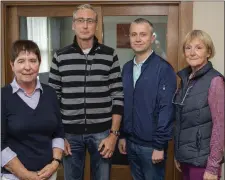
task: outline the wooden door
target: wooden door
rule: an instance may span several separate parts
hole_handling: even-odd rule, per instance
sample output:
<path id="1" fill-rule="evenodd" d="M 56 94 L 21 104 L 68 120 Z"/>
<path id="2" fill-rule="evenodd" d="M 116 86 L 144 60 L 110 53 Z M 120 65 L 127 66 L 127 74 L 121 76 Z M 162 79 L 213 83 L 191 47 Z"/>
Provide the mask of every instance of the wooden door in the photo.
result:
<path id="1" fill-rule="evenodd" d="M 157 32 L 157 36 L 162 36 L 156 38 L 161 41 L 161 45 L 164 44 L 164 48 L 163 48 L 166 53 L 166 58 L 168 62 L 172 65 L 175 71 L 177 71 L 178 59 L 178 29 L 179 31 L 178 22 L 178 5 L 157 5 L 151 4 L 149 5 L 109 5 L 111 6 L 106 5 L 102 7 L 103 25 L 103 42 L 108 45 L 116 49 L 121 64 L 125 64 L 126 61 L 130 60 L 127 55 L 127 54 L 131 54 L 129 57 L 133 57 L 132 50 L 131 51 L 129 45 L 129 23 L 133 20 L 139 17 L 143 17 L 149 20 L 153 23 L 155 35 Z M 119 180 L 122 176 L 124 180 L 131 180 L 130 170 L 128 165 L 124 164 L 124 157 L 120 155 L 118 151 L 115 151 L 116 154 L 114 155 L 117 159 L 115 163 L 113 163 L 111 176 L 113 180 Z M 165 179 L 170 180 L 174 179 L 174 164 L 173 159 L 174 155 L 173 146 L 173 141 L 169 141 L 168 157 L 166 167 L 166 174 Z M 123 28 L 122 33 L 123 35 L 118 34 L 120 30 L 119 28 Z M 117 41 L 122 38 L 121 42 Z M 111 33 L 107 32 L 105 31 L 110 31 Z M 126 40 L 128 43 L 124 43 Z M 162 32 L 161 35 L 159 32 Z"/>
<path id="2" fill-rule="evenodd" d="M 18 39 L 25 38 L 20 34 L 23 34 L 24 28 L 21 28 L 22 17 L 23 18 L 29 17 L 36 18 L 34 17 L 55 18 L 71 18 L 71 24 L 72 22 L 72 15 L 75 8 L 76 4 L 72 6 L 70 5 L 53 5 L 49 6 L 37 4 L 38 5 L 9 6 L 6 10 L 6 32 L 5 30 L 6 39 L 5 46 L 6 44 L 5 56 L 4 54 L 6 61 L 4 62 L 5 68 L 6 66 L 5 73 L 5 83 L 9 83 L 13 80 L 13 76 L 9 62 L 9 57 L 10 49 L 12 42 Z M 102 25 L 101 18 L 98 22 L 98 28 L 96 32 L 96 35 L 100 42 L 102 42 Z M 101 17 L 101 7 L 99 6 L 94 6 L 94 7 L 96 11 L 99 15 Z M 74 34 L 70 33 L 71 37 L 67 37 L 67 38 L 71 38 L 68 43 L 72 43 Z M 72 31 L 72 25 L 68 26 L 68 30 Z M 43 46 L 39 45 L 40 49 Z M 52 57 L 49 57 L 50 61 Z M 66 35 L 66 31 L 64 28 L 65 33 Z"/>
<path id="3" fill-rule="evenodd" d="M 7 84 L 11 82 L 13 78 L 13 74 L 9 63 L 9 59 L 10 47 L 12 43 L 13 42 L 18 39 L 23 38 L 20 31 L 25 29 L 20 28 L 21 24 L 21 21 L 23 17 L 48 17 L 61 18 L 72 17 L 73 12 L 75 8 L 76 4 L 73 4 L 73 6 L 69 5 L 61 6 L 63 5 L 53 5 L 49 6 L 43 5 L 37 4 L 39 5 L 29 5 L 25 4 L 22 6 L 17 5 L 13 6 L 9 6 L 6 10 L 6 18 L 8 22 L 7 24 L 6 22 L 6 41 L 5 46 L 6 44 L 5 59 L 7 59 L 3 62 L 5 67 L 5 84 Z M 90 180 L 90 165 L 89 154 L 87 153 L 86 159 L 84 177 L 85 180 Z M 100 17 L 98 23 L 98 28 L 95 35 L 100 40 L 98 41 L 102 42 L 102 24 L 101 19 Z M 63 169 L 62 165 L 59 169 L 58 174 L 58 180 L 62 180 L 64 179 L 63 174 Z M 101 8 L 101 7 L 97 5 L 93 7 L 101 18 Z M 73 34 L 72 36 L 68 38 L 71 38 L 71 41 L 67 44 L 72 43 L 73 39 Z M 72 26 L 69 27 L 72 31 Z M 41 50 L 41 45 L 39 47 Z M 51 56 L 49 60 L 51 60 Z"/>
<path id="4" fill-rule="evenodd" d="M 166 34 L 166 53 L 168 62 L 173 66 L 176 71 L 184 67 L 185 65 L 178 50 L 181 43 L 186 33 L 187 32 L 192 29 L 192 3 L 188 2 L 175 3 L 175 2 L 157 3 L 148 1 L 140 2 L 130 1 L 110 2 L 106 0 L 101 2 L 92 2 L 99 16 L 98 27 L 96 35 L 101 42 L 103 42 L 104 35 L 103 28 L 104 24 L 103 19 L 107 16 L 165 16 L 167 17 Z M 75 6 L 79 3 L 75 2 L 27 2 L 6 2 L 2 3 L 2 18 L 3 30 L 1 33 L 1 46 L 2 52 L 1 56 L 2 72 L 2 86 L 11 82 L 13 77 L 13 76 L 9 62 L 9 53 L 12 42 L 20 38 L 21 29 L 20 26 L 20 21 L 21 17 L 71 17 Z M 126 180 L 131 179 L 131 173 L 128 165 L 118 163 L 112 165 L 111 178 L 113 180 Z M 174 154 L 172 140 L 169 144 L 168 156 L 166 168 L 166 180 L 179 180 L 180 176 L 175 169 L 173 160 Z M 90 160 L 88 152 L 87 154 L 85 169 L 85 180 L 91 180 L 90 169 Z M 61 167 L 58 173 L 58 180 L 63 180 L 63 172 Z M 124 161 L 123 157 L 119 157 L 120 161 Z M 189 17 L 185 15 L 189 13 Z"/>

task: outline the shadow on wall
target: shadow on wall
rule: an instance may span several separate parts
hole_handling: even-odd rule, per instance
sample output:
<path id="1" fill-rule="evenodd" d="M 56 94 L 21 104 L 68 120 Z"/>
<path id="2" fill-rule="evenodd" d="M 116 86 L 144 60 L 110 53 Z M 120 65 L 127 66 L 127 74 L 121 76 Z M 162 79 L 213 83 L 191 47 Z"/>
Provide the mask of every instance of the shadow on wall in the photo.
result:
<path id="1" fill-rule="evenodd" d="M 43 73 L 39 73 L 38 77 L 41 83 L 46 84 L 48 84 L 49 74 L 49 72 L 45 72 Z"/>

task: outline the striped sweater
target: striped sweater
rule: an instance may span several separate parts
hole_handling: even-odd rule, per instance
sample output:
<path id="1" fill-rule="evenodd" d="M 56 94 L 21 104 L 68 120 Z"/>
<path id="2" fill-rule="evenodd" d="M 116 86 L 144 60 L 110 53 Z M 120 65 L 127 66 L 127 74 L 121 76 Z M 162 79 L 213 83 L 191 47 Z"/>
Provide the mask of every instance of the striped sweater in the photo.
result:
<path id="1" fill-rule="evenodd" d="M 49 76 L 49 85 L 53 87 L 56 91 L 60 104 L 61 111 L 65 132 L 76 134 L 84 134 L 101 132 L 111 128 L 112 118 L 112 114 L 123 114 L 123 92 L 120 68 L 118 58 L 113 49 L 104 45 L 99 43 L 95 36 L 93 46 L 88 55 L 85 55 L 76 41 L 76 36 L 74 39 L 74 43 L 66 47 L 59 50 L 55 53 L 53 58 Z"/>

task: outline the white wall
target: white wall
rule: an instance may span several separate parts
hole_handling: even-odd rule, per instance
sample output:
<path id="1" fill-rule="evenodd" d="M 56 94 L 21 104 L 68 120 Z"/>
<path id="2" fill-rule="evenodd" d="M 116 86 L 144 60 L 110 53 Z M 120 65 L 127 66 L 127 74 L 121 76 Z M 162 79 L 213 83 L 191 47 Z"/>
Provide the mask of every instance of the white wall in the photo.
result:
<path id="1" fill-rule="evenodd" d="M 194 2 L 193 5 L 194 5 L 193 10 L 193 28 L 196 29 L 201 29 L 207 32 L 211 37 L 214 43 L 216 51 L 216 53 L 215 57 L 211 60 L 215 68 L 223 74 L 224 74 L 224 2 Z"/>
<path id="2" fill-rule="evenodd" d="M 193 5 L 193 29 L 201 29 L 207 32 L 211 37 L 214 43 L 215 48 L 216 50 L 216 54 L 214 58 L 210 61 L 213 63 L 214 68 L 221 72 L 223 75 L 224 73 L 224 2 L 194 2 Z M 223 166 L 222 180 L 224 180 L 224 168 Z"/>

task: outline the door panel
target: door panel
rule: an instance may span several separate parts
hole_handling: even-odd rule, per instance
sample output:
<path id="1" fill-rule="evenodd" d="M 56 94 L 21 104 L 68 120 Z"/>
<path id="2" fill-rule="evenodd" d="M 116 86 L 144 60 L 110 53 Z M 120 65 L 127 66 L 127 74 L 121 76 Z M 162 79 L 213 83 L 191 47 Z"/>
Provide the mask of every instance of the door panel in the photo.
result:
<path id="1" fill-rule="evenodd" d="M 138 5 L 134 6 L 124 5 L 112 6 L 102 6 L 103 22 L 103 40 L 104 44 L 108 45 L 114 48 L 117 52 L 121 67 L 122 68 L 125 63 L 133 58 L 134 55 L 132 50 L 129 45 L 129 24 L 137 18 L 142 17 L 147 19 L 153 23 L 154 28 L 154 32 L 156 36 L 156 40 L 153 44 L 153 49 L 157 54 L 161 56 L 169 62 L 173 67 L 176 72 L 177 70 L 178 55 L 177 57 L 178 49 L 178 6 L 174 5 L 162 6 L 164 5 Z M 112 171 L 111 179 L 119 179 L 123 176 L 123 180 L 128 180 L 132 179 L 130 175 L 122 176 L 125 170 L 128 172 L 130 172 L 129 166 L 125 164 L 129 162 L 127 162 L 127 157 L 121 154 L 117 151 L 115 151 L 113 160 Z M 173 142 L 172 139 L 169 143 L 169 148 L 167 153 L 167 157 L 166 170 L 165 180 L 170 180 L 174 179 L 174 164 L 173 159 L 174 157 Z"/>
<path id="2" fill-rule="evenodd" d="M 144 18 L 148 20 L 153 23 L 154 29 L 155 40 L 152 46 L 153 49 L 157 54 L 165 59 L 167 59 L 166 55 L 167 47 L 167 25 L 168 17 L 164 15 L 165 16 L 103 16 L 103 43 L 115 49 L 119 59 L 121 67 L 122 68 L 125 63 L 132 59 L 134 55 L 133 51 L 130 47 L 129 36 L 129 31 L 130 23 L 136 19 L 139 18 Z"/>
<path id="3" fill-rule="evenodd" d="M 32 40 L 37 43 L 41 51 L 42 61 L 43 59 L 39 72 L 42 73 L 48 72 L 50 67 L 53 54 L 55 50 L 63 47 L 72 43 L 73 41 L 74 34 L 72 30 L 72 15 L 75 8 L 74 6 L 40 6 L 37 9 L 36 6 L 18 6 L 16 7 L 10 7 L 7 12 L 8 14 L 7 33 L 6 31 L 7 39 L 7 47 L 8 51 L 6 54 L 6 59 L 9 60 L 10 49 L 11 45 L 15 40 L 20 39 L 27 39 Z M 99 41 L 102 42 L 102 29 L 101 6 L 94 6 L 94 8 L 100 17 L 98 23 L 98 27 L 95 34 Z M 6 79 L 6 83 L 10 83 L 13 78 L 13 74 L 10 66 L 8 61 L 5 62 L 7 78 Z"/>
<path id="4" fill-rule="evenodd" d="M 160 38 L 160 42 L 165 45 L 163 45 L 163 49 L 166 54 L 167 60 L 174 68 L 176 72 L 178 68 L 178 38 L 178 33 L 179 29 L 178 25 L 179 5 L 178 3 L 154 5 L 156 4 L 146 3 L 131 5 L 125 5 L 129 3 L 126 3 L 119 5 L 114 4 L 108 5 L 101 5 L 97 3 L 94 6 L 97 12 L 99 17 L 98 26 L 97 30 L 96 35 L 100 42 L 102 42 L 104 38 L 108 37 L 107 32 L 103 32 L 104 20 L 105 17 L 110 16 L 116 18 L 119 16 L 128 16 L 132 17 L 143 16 L 152 18 L 157 16 L 161 18 L 166 16 L 166 24 L 163 22 L 166 27 L 163 42 Z M 12 42 L 22 37 L 22 30 L 20 24 L 23 18 L 32 17 L 45 17 L 51 19 L 59 19 L 64 20 L 68 22 L 64 29 L 65 33 L 68 32 L 67 37 L 68 42 L 70 38 L 68 36 L 71 36 L 71 43 L 72 41 L 72 35 L 67 28 L 70 26 L 69 23 L 73 11 L 75 6 L 74 3 L 72 6 L 67 4 L 61 5 L 38 5 L 39 7 L 35 5 L 25 5 L 13 6 L 7 7 L 6 12 L 6 27 L 4 47 L 7 51 L 5 55 L 5 83 L 10 83 L 13 77 L 9 63 L 9 55 L 10 49 Z M 114 159 L 114 163 L 112 167 L 111 179 L 116 180 L 125 179 L 131 179 L 130 169 L 127 164 L 127 162 L 122 164 L 121 161 L 125 161 L 123 157 L 117 156 L 118 160 Z M 173 148 L 173 144 L 172 140 L 169 144 L 168 157 L 166 168 L 166 180 L 171 180 L 175 179 L 175 172 L 173 160 L 174 155 Z M 90 180 L 90 161 L 88 153 L 87 154 L 85 172 L 85 180 Z M 49 52 L 50 50 L 48 61 L 52 60 L 51 59 L 52 53 L 51 51 L 55 51 L 52 45 L 48 44 Z M 61 167 L 58 175 L 58 179 L 63 179 L 63 173 Z M 50 43 L 54 37 L 48 36 Z M 104 41 L 107 45 L 111 46 L 110 41 L 106 42 Z M 182 29 L 182 34 L 185 34 L 185 29 Z M 60 47 L 64 46 L 64 43 L 61 43 Z M 128 58 L 124 58 L 124 60 L 129 60 Z M 59 37 L 63 39 L 63 36 Z M 121 49 L 123 50 L 127 48 Z M 131 53 L 131 51 L 127 50 Z"/>

